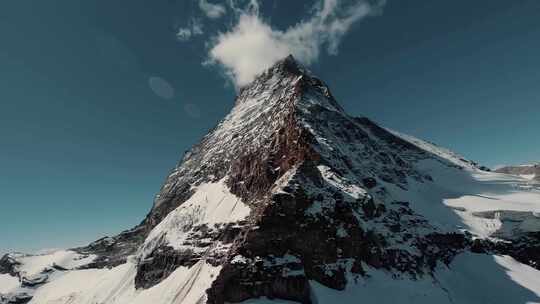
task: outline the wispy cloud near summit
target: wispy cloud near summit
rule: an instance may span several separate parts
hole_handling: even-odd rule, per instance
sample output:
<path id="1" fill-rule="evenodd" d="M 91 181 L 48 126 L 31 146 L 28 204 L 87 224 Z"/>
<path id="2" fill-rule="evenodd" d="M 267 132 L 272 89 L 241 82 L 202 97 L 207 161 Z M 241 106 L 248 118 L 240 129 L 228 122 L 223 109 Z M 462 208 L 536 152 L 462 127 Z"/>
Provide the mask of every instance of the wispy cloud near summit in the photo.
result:
<path id="1" fill-rule="evenodd" d="M 317 0 L 312 9 L 307 12 L 306 17 L 286 29 L 278 29 L 265 19 L 260 11 L 260 6 L 257 0 L 244 1 L 234 0 L 229 0 L 226 9 L 223 5 L 214 6 L 206 1 L 202 0 L 198 3 L 203 13 L 212 19 L 216 19 L 227 11 L 231 12 L 233 21 L 229 28 L 211 37 L 208 43 L 208 63 L 222 67 L 227 75 L 237 87 L 241 87 L 252 81 L 256 75 L 262 72 L 280 59 L 290 54 L 306 65 L 310 65 L 319 59 L 321 52 L 326 52 L 331 55 L 336 55 L 341 41 L 354 24 L 369 16 L 380 14 L 386 0 Z"/>
<path id="2" fill-rule="evenodd" d="M 208 18 L 216 19 L 221 17 L 222 16 L 226 13 L 226 8 L 224 5 L 220 4 L 215 4 L 211 3 L 206 0 L 199 0 L 199 6 L 200 8 L 205 14 Z"/>

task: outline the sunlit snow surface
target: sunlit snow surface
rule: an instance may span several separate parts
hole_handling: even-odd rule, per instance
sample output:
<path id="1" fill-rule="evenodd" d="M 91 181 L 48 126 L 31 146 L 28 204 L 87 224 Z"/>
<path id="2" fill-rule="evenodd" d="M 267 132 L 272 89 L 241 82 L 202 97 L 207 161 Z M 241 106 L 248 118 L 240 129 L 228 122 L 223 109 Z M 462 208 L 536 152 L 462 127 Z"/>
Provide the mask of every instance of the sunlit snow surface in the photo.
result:
<path id="1" fill-rule="evenodd" d="M 94 260 L 95 256 L 91 255 L 81 255 L 73 251 L 65 250 L 54 250 L 54 251 L 47 253 L 35 255 L 22 255 L 16 259 L 23 264 L 19 269 L 19 270 L 26 275 L 30 276 L 35 275 L 42 271 L 44 268 L 56 265 L 66 269 L 74 269 L 83 265 L 86 265 Z"/>
<path id="2" fill-rule="evenodd" d="M 8 293 L 14 290 L 19 286 L 19 279 L 8 274 L 0 274 L 0 293 Z"/>
<path id="3" fill-rule="evenodd" d="M 69 272 L 56 280 L 38 289 L 30 303 L 35 304 L 58 303 L 96 304 L 94 303 L 137 304 L 182 303 L 195 304 L 206 297 L 205 291 L 210 285 L 215 275 L 219 272 L 220 268 L 200 262 L 190 268 L 180 267 L 173 272 L 168 278 L 152 288 L 145 290 L 136 290 L 134 286 L 134 279 L 136 272 L 136 265 L 130 262 L 111 269 L 94 269 Z"/>
<path id="4" fill-rule="evenodd" d="M 85 269 L 49 272 L 49 282 L 37 288 L 30 288 L 20 287 L 19 279 L 6 274 L 0 276 L 0 292 L 8 297 L 12 294 L 28 293 L 33 295 L 32 304 L 78 304 L 113 303 L 118 304 L 179 303 L 194 304 L 207 297 L 205 292 L 221 268 L 209 265 L 202 261 L 189 268 L 185 267 L 179 267 L 165 280 L 150 289 L 144 290 L 135 290 L 134 279 L 136 272 L 136 265 L 132 258 L 127 263 L 110 269 Z M 56 251 L 49 254 L 24 257 L 24 268 L 33 272 L 38 272 L 53 264 L 64 262 L 64 265 L 79 265 L 82 260 L 78 257 L 68 260 L 67 256 L 74 257 L 74 253 L 67 251 Z"/>
<path id="5" fill-rule="evenodd" d="M 540 231 L 540 184 L 533 182 L 529 179 L 518 176 L 484 171 L 477 169 L 468 162 L 464 162 L 462 157 L 448 150 L 409 136 L 392 131 L 393 133 L 426 150 L 463 168 L 462 170 L 444 166 L 432 159 L 423 160 L 416 164 L 417 168 L 433 177 L 433 183 L 411 183 L 412 187 L 406 191 L 399 189 L 393 189 L 396 196 L 412 201 L 411 207 L 428 219 L 430 222 L 450 231 L 456 228 L 465 229 L 477 236 L 483 238 L 502 236 L 512 238 L 512 233 L 531 232 Z M 509 222 L 514 222 L 511 227 L 506 227 Z M 505 231 L 506 228 L 511 228 L 511 231 Z"/>

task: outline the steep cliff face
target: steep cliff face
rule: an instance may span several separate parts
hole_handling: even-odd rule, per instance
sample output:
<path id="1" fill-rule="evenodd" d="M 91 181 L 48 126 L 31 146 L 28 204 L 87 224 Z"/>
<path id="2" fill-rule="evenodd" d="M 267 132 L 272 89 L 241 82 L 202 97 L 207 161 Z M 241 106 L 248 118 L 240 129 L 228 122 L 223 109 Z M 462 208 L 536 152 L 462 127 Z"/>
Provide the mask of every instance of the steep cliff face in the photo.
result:
<path id="1" fill-rule="evenodd" d="M 405 303 L 505 303 L 538 299 L 540 282 L 538 242 L 539 225 L 534 212 L 540 211 L 540 191 L 535 187 L 521 188 L 525 180 L 482 170 L 458 155 L 429 143 L 383 128 L 366 118 L 351 117 L 340 107 L 325 84 L 289 57 L 275 65 L 240 92 L 231 113 L 185 155 L 181 162 L 168 176 L 145 220 L 134 229 L 58 255 L 30 256 L 7 256 L 0 261 L 0 273 L 10 277 L 24 276 L 39 284 L 10 289 L 0 302 L 15 303 L 17 295 L 33 303 L 227 303 L 269 301 L 276 299 L 305 303 L 357 303 L 360 299 L 367 303 L 394 303 L 398 299 Z M 505 268 L 523 273 L 526 283 L 516 284 L 505 272 Z M 482 282 L 467 272 L 470 265 L 483 265 L 474 274 L 486 278 L 488 283 Z M 486 294 L 465 287 L 472 284 L 491 292 Z M 495 254 L 505 255 L 493 263 Z M 31 271 L 25 270 L 28 264 L 34 265 Z M 395 293 L 388 296 L 388 287 Z"/>
<path id="2" fill-rule="evenodd" d="M 162 221 L 150 234 L 143 246 L 136 280 L 137 286 L 147 288 L 158 283 L 179 266 L 190 266 L 201 260 L 223 268 L 209 291 L 210 303 L 236 302 L 260 296 L 274 297 L 309 302 L 309 280 L 315 280 L 332 288 L 343 289 L 347 283 L 346 276 L 351 270 L 358 275 L 365 273 L 362 264 L 418 274 L 428 273 L 440 258 L 449 263 L 452 255 L 466 246 L 464 235 L 440 231 L 408 207 L 408 202 L 394 202 L 385 185 L 407 190 L 410 179 L 419 184 L 433 179 L 428 175 L 414 168 L 414 163 L 424 159 L 432 159 L 452 168 L 467 164 L 456 164 L 435 156 L 379 127 L 367 119 L 349 117 L 337 103 L 325 85 L 298 65 L 292 58 L 286 58 L 241 92 L 231 113 L 185 157 L 182 163 L 168 178 L 149 217 L 151 222 Z M 241 201 L 229 213 L 234 214 L 242 204 L 242 216 L 224 218 L 221 222 L 204 218 L 194 220 L 190 208 L 185 208 L 186 187 L 197 188 L 191 197 L 212 192 L 197 185 L 220 184 Z M 432 239 L 455 240 L 455 247 L 443 254 L 425 255 L 425 247 L 436 243 Z M 172 227 L 182 227 L 180 236 L 170 237 Z M 195 233 L 204 230 L 204 244 L 192 240 L 201 240 Z M 394 249 L 398 244 L 410 246 L 411 251 Z M 275 259 L 292 259 L 288 262 L 275 264 Z M 400 217 L 405 211 L 407 218 L 402 224 Z M 202 208 L 207 212 L 212 198 Z M 163 221 L 160 217 L 163 213 L 169 214 Z"/>

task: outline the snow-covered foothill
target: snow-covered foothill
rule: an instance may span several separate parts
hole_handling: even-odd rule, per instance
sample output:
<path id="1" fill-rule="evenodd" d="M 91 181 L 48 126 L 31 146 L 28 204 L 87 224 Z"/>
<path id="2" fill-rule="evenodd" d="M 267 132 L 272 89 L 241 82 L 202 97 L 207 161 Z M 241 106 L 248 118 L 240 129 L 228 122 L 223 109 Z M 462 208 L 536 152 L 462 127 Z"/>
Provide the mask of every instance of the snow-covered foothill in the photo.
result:
<path id="1" fill-rule="evenodd" d="M 201 261 L 190 268 L 182 267 L 175 270 L 168 278 L 152 288 L 144 290 L 136 290 L 133 282 L 136 271 L 136 265 L 131 262 L 110 269 L 92 269 L 72 271 L 37 290 L 30 304 L 93 304 L 97 303 L 120 304 L 174 303 L 191 304 L 197 304 L 206 297 L 205 291 L 210 285 L 220 268 L 209 265 Z"/>

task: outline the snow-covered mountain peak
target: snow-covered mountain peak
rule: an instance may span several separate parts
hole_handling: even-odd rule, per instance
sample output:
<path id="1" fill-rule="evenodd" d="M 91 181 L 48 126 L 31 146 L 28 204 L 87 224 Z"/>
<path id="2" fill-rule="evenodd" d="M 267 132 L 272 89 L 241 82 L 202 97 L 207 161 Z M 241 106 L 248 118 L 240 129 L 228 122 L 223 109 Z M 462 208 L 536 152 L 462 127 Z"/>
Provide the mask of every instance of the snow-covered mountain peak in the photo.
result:
<path id="1" fill-rule="evenodd" d="M 520 303 L 540 301 L 540 219 L 536 216 L 540 208 L 540 190 L 520 177 L 485 171 L 457 154 L 427 142 L 383 128 L 367 118 L 349 116 L 339 105 L 325 84 L 290 56 L 274 65 L 241 90 L 230 113 L 195 146 L 183 158 L 167 177 L 147 217 L 137 226 L 116 236 L 102 238 L 84 247 L 38 255 L 6 255 L 0 262 L 0 303 L 112 304 L 143 303 L 167 304 L 280 303 L 406 303 Z"/>
<path id="2" fill-rule="evenodd" d="M 269 96 L 271 92 L 280 88 L 287 87 L 296 94 L 301 94 L 305 93 L 304 91 L 310 90 L 318 93 L 321 97 L 311 100 L 314 102 L 319 102 L 323 105 L 326 104 L 339 111 L 343 111 L 331 94 L 329 88 L 318 78 L 314 74 L 301 64 L 291 55 L 277 62 L 271 67 L 261 74 L 253 81 L 249 84 L 241 89 L 235 103 L 236 106 L 246 102 L 252 101 L 253 97 L 264 95 Z M 272 103 L 264 104 L 268 101 L 263 98 L 257 98 L 257 100 L 263 103 L 258 105 L 263 108 L 272 106 Z"/>

